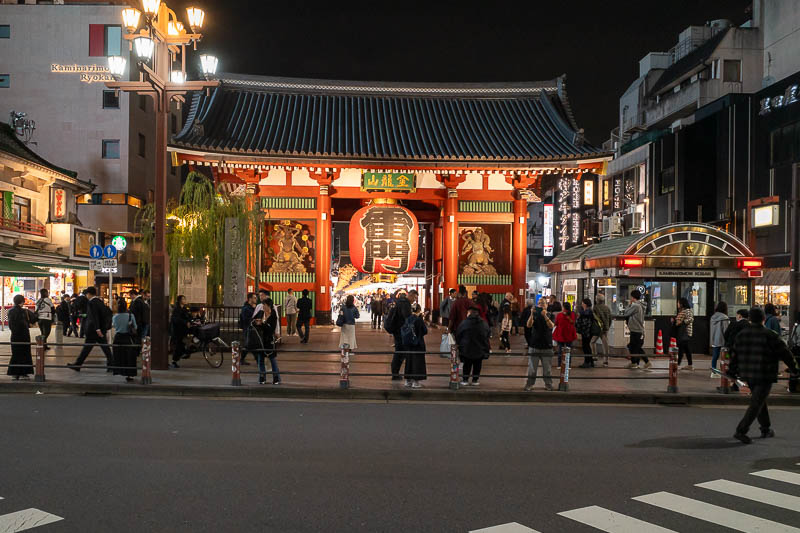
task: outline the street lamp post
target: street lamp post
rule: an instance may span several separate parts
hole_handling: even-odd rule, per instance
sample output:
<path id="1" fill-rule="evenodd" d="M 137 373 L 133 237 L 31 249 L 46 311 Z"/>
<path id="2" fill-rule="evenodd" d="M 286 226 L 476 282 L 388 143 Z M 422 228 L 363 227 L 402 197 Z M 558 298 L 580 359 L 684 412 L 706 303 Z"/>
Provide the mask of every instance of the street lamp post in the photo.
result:
<path id="1" fill-rule="evenodd" d="M 128 32 L 124 37 L 129 43 L 137 58 L 138 81 L 118 81 L 105 83 L 108 88 L 153 97 L 156 118 L 156 164 L 154 202 L 155 206 L 154 239 L 150 276 L 151 280 L 151 309 L 152 367 L 156 369 L 166 369 L 168 362 L 168 331 L 165 317 L 169 317 L 169 257 L 166 249 L 165 234 L 167 191 L 166 180 L 168 120 L 171 100 L 184 101 L 184 95 L 190 91 L 207 90 L 220 84 L 207 78 L 216 72 L 217 61 L 215 57 L 207 55 L 201 56 L 201 66 L 206 79 L 201 81 L 186 81 L 186 45 L 192 45 L 195 49 L 202 36 L 199 32 L 203 25 L 205 14 L 200 8 L 188 7 L 187 14 L 190 30 L 186 30 L 173 11 L 159 0 L 142 0 L 142 12 L 132 7 L 122 11 L 123 24 Z M 124 74 L 126 61 L 124 57 L 112 55 L 109 59 L 109 68 L 115 79 L 120 80 Z"/>

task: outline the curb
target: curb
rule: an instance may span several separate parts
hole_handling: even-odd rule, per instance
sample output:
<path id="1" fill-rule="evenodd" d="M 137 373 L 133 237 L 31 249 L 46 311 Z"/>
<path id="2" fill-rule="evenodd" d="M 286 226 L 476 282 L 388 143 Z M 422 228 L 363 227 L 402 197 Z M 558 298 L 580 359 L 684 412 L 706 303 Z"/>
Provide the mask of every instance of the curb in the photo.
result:
<path id="1" fill-rule="evenodd" d="M 741 394 L 667 393 L 630 392 L 626 393 L 578 392 L 561 393 L 540 391 L 532 392 L 473 390 L 446 390 L 364 389 L 312 388 L 243 387 L 223 386 L 216 387 L 198 386 L 120 384 L 78 384 L 47 382 L 43 383 L 27 382 L 0 385 L 0 394 L 20 394 L 41 392 L 46 394 L 142 396 L 163 396 L 213 398 L 248 398 L 283 399 L 396 401 L 514 403 L 592 403 L 646 405 L 704 405 L 708 406 L 735 405 L 749 405 L 749 396 Z M 769 404 L 776 406 L 800 406 L 800 395 L 781 394 L 770 397 Z"/>

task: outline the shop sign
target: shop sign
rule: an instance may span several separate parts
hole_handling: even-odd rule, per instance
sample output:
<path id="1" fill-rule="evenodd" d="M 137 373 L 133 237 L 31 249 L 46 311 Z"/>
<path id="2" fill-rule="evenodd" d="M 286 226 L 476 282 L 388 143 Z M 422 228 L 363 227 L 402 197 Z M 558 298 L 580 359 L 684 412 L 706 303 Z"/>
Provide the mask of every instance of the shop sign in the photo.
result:
<path id="1" fill-rule="evenodd" d="M 592 206 L 594 203 L 594 182 L 588 179 L 583 179 L 583 202 L 585 206 Z"/>
<path id="2" fill-rule="evenodd" d="M 560 214 L 559 227 L 559 249 L 562 251 L 566 249 L 566 246 L 569 241 L 569 230 L 570 208 L 569 196 L 570 194 L 570 179 L 564 177 L 559 180 L 558 205 L 558 209 Z"/>
<path id="3" fill-rule="evenodd" d="M 416 192 L 415 181 L 415 174 L 411 173 L 388 173 L 364 172 L 362 176 L 362 182 L 361 191 L 368 191 L 391 192 Z"/>
<path id="4" fill-rule="evenodd" d="M 543 250 L 544 256 L 553 256 L 554 241 L 553 228 L 553 204 L 545 204 L 543 214 Z"/>
<path id="5" fill-rule="evenodd" d="M 96 233 L 74 228 L 73 252 L 73 256 L 80 257 L 92 257 L 90 251 L 92 247 L 96 245 Z"/>
<path id="6" fill-rule="evenodd" d="M 613 210 L 618 210 L 622 209 L 622 194 L 623 178 L 621 174 L 613 177 Z"/>
<path id="7" fill-rule="evenodd" d="M 401 274 L 410 270 L 416 263 L 418 251 L 419 227 L 417 220 L 411 211 L 404 207 L 392 204 L 374 204 L 360 209 L 354 214 L 350 222 L 349 237 L 350 255 L 352 263 L 358 271 L 365 273 Z"/>
<path id="8" fill-rule="evenodd" d="M 784 94 L 776 96 L 768 97 L 761 99 L 759 115 L 764 115 L 776 109 L 778 109 L 797 102 L 800 100 L 800 85 L 794 84 L 786 88 Z"/>
<path id="9" fill-rule="evenodd" d="M 573 212 L 571 216 L 571 243 L 575 244 L 579 243 L 581 239 L 581 220 L 579 212 Z"/>
<path id="10" fill-rule="evenodd" d="M 78 74 L 80 81 L 85 83 L 104 82 L 111 82 L 115 81 L 107 66 L 99 65 L 80 65 L 76 64 L 66 65 L 53 63 L 51 66 L 51 73 L 72 74 Z"/>
<path id="11" fill-rule="evenodd" d="M 64 189 L 60 188 L 52 188 L 52 219 L 55 221 L 63 221 L 66 217 L 66 194 Z"/>
<path id="12" fill-rule="evenodd" d="M 682 278 L 680 277 L 697 278 L 714 278 L 714 270 L 682 269 L 656 269 L 656 277 L 675 277 Z"/>

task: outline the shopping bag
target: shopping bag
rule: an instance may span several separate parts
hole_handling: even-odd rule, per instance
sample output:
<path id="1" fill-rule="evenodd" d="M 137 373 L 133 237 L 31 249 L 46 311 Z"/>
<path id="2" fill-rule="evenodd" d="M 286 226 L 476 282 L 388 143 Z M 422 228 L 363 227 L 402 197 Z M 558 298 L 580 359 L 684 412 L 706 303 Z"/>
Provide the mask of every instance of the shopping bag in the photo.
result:
<path id="1" fill-rule="evenodd" d="M 440 357 L 445 358 L 449 358 L 450 356 L 451 346 L 454 341 L 451 334 L 442 334 L 441 338 L 440 347 Z"/>

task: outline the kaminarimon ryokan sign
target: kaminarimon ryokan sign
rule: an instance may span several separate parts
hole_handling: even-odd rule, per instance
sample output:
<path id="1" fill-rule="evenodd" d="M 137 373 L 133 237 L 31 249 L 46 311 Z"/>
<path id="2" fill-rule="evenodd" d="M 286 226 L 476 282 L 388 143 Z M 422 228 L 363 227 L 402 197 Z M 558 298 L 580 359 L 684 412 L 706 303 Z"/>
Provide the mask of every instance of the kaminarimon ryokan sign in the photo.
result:
<path id="1" fill-rule="evenodd" d="M 111 82 L 115 81 L 107 66 L 97 65 L 81 65 L 75 64 L 67 65 L 51 63 L 51 73 L 70 74 L 77 74 L 80 81 L 85 83 L 104 82 Z"/>

